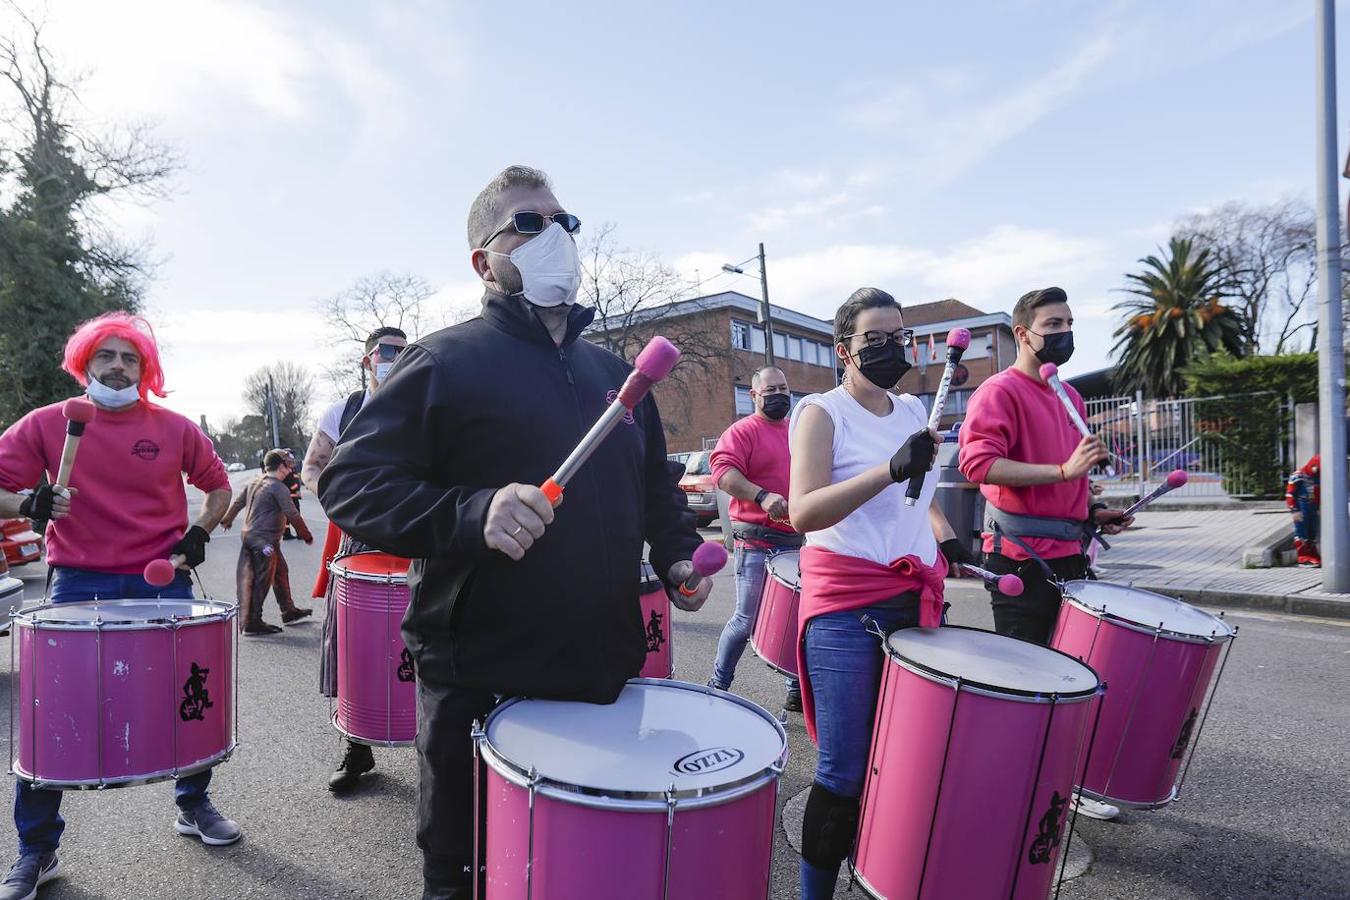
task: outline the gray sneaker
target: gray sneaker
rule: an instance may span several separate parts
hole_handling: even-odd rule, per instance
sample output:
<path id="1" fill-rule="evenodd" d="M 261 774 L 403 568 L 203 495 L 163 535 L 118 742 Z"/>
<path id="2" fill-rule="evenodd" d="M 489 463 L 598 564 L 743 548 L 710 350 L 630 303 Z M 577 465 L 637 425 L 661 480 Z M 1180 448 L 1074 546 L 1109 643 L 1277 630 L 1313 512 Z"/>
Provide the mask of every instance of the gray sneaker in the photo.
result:
<path id="1" fill-rule="evenodd" d="M 0 882 L 0 900 L 33 900 L 37 895 L 37 887 L 58 876 L 60 863 L 55 851 L 43 853 L 34 852 L 20 856 L 12 866 L 3 882 Z"/>
<path id="2" fill-rule="evenodd" d="M 175 830 L 180 834 L 199 837 L 204 843 L 214 846 L 222 846 L 235 843 L 241 838 L 242 832 L 236 823 L 220 814 L 208 800 L 191 810 L 180 810 L 175 823 Z"/>

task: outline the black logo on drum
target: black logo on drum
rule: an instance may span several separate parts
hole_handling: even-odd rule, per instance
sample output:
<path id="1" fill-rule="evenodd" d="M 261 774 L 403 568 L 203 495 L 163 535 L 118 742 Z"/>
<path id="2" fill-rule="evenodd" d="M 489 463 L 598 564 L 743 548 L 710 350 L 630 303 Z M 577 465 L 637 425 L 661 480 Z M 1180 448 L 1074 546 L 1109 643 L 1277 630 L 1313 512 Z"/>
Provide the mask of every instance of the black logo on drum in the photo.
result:
<path id="1" fill-rule="evenodd" d="M 744 757 L 744 752 L 736 748 L 720 747 L 695 751 L 686 755 L 675 762 L 672 770 L 675 774 L 688 775 L 706 774 L 726 769 L 740 762 Z"/>
<path id="2" fill-rule="evenodd" d="M 1046 864 L 1050 862 L 1054 850 L 1060 843 L 1062 837 L 1065 811 L 1068 805 L 1068 798 L 1060 796 L 1056 790 L 1052 795 L 1049 807 L 1040 819 L 1038 832 L 1031 845 L 1029 859 L 1031 864 Z"/>
<path id="3" fill-rule="evenodd" d="M 209 698 L 209 694 L 205 685 L 210 669 L 202 668 L 194 661 L 191 665 L 191 674 L 183 685 L 184 697 L 180 705 L 180 718 L 185 722 L 195 720 L 200 721 L 204 720 L 204 711 L 214 706 Z"/>
<path id="4" fill-rule="evenodd" d="M 1171 753 L 1171 759 L 1181 759 L 1190 741 L 1198 713 L 1198 709 L 1193 708 L 1181 728 Z"/>
<path id="5" fill-rule="evenodd" d="M 412 655 L 406 647 L 402 651 L 400 657 L 400 662 L 396 672 L 396 677 L 399 682 L 414 682 L 416 675 L 415 664 Z"/>
<path id="6" fill-rule="evenodd" d="M 662 626 L 664 617 L 654 610 L 646 626 L 646 647 L 648 653 L 659 652 L 666 640 Z"/>

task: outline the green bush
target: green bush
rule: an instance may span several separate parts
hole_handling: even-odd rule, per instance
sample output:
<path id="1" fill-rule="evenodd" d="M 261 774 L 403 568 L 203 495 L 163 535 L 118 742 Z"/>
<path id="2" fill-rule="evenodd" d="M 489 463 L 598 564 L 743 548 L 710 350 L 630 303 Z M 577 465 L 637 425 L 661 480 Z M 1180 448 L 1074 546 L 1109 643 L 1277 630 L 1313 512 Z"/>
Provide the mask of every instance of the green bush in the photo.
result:
<path id="1" fill-rule="evenodd" d="M 1231 494 L 1267 497 L 1282 496 L 1288 465 L 1279 452 L 1287 436 L 1292 412 L 1286 402 L 1291 395 L 1295 403 L 1317 399 L 1317 355 L 1312 353 L 1273 356 L 1260 356 L 1238 359 L 1221 355 L 1192 362 L 1186 369 L 1187 395 L 1198 399 L 1195 410 L 1197 427 L 1205 444 L 1220 451 L 1224 489 Z"/>

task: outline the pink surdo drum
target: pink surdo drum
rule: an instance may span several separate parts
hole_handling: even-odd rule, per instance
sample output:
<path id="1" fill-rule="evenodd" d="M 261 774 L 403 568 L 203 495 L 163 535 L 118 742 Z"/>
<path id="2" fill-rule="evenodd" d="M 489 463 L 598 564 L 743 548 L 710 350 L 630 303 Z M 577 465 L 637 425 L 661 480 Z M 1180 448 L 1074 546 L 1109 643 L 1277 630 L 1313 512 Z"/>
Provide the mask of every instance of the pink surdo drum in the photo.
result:
<path id="1" fill-rule="evenodd" d="M 908 628 L 894 633 L 888 639 L 853 867 L 855 876 L 873 897 L 966 900 L 973 898 L 1046 898 L 1063 848 L 1073 785 L 1087 753 L 1101 683 L 1089 667 L 1073 658 L 1038 645 L 975 629 L 946 626 L 935 629 Z"/>
<path id="2" fill-rule="evenodd" d="M 768 897 L 778 781 L 788 756 L 784 729 L 767 712 L 735 695 L 677 681 L 635 679 L 611 705 L 515 699 L 498 706 L 475 733 L 486 811 L 486 898 L 493 900 L 742 900 Z"/>
<path id="3" fill-rule="evenodd" d="M 772 668 L 785 675 L 792 677 L 798 677 L 797 651 L 798 647 L 798 613 L 800 598 L 800 553 L 794 550 L 777 553 L 766 562 L 766 576 L 756 619 L 751 637 L 751 646 L 755 653 Z"/>
<path id="4" fill-rule="evenodd" d="M 662 581 L 648 562 L 642 561 L 640 567 L 640 604 L 646 644 L 646 658 L 640 673 L 642 678 L 671 678 L 674 672 L 673 655 L 673 629 L 671 625 L 672 605 Z"/>
<path id="5" fill-rule="evenodd" d="M 137 599 L 47 604 L 23 610 L 16 615 L 12 651 L 17 652 L 18 697 L 10 718 L 19 728 L 11 767 L 19 778 L 49 789 L 97 789 L 144 783 L 194 774 L 226 760 L 235 748 L 236 605 L 212 600 L 180 599 Z"/>
<path id="6" fill-rule="evenodd" d="M 338 607 L 337 705 L 332 722 L 339 731 L 356 742 L 381 746 L 406 746 L 414 742 L 417 732 L 417 722 L 414 660 L 402 641 L 400 627 L 410 600 L 407 576 L 409 560 L 373 550 L 339 557 L 329 565 Z"/>
<path id="7" fill-rule="evenodd" d="M 1142 808 L 1163 806 L 1177 797 L 1237 629 L 1221 619 L 1173 598 L 1116 584 L 1093 581 L 1071 581 L 1064 586 L 1064 599 L 1051 646 L 1086 662 L 1098 672 L 1109 688 L 1103 703 L 1095 751 L 1081 782 L 1083 794 L 1117 804 Z"/>

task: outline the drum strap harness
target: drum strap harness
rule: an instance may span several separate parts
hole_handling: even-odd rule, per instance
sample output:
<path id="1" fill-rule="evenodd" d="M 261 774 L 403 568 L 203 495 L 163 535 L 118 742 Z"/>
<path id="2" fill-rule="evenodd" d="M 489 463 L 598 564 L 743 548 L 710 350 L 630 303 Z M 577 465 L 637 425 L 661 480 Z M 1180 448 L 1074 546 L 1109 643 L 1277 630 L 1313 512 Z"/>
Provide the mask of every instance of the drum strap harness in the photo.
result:
<path id="1" fill-rule="evenodd" d="M 984 528 L 993 536 L 992 549 L 994 553 L 1001 553 L 1002 542 L 1005 538 L 1021 549 L 1034 559 L 1048 580 L 1055 580 L 1048 563 L 1022 539 L 1028 537 L 1080 542 L 1084 553 L 1094 539 L 1105 549 L 1110 549 L 1099 531 L 1090 521 L 1044 516 L 1038 516 L 1010 513 L 989 504 Z"/>
<path id="2" fill-rule="evenodd" d="M 780 548 L 793 549 L 801 547 L 804 542 L 803 536 L 795 533 L 787 533 L 760 525 L 737 522 L 733 522 L 732 527 L 733 536 L 736 540 L 763 542 Z"/>

